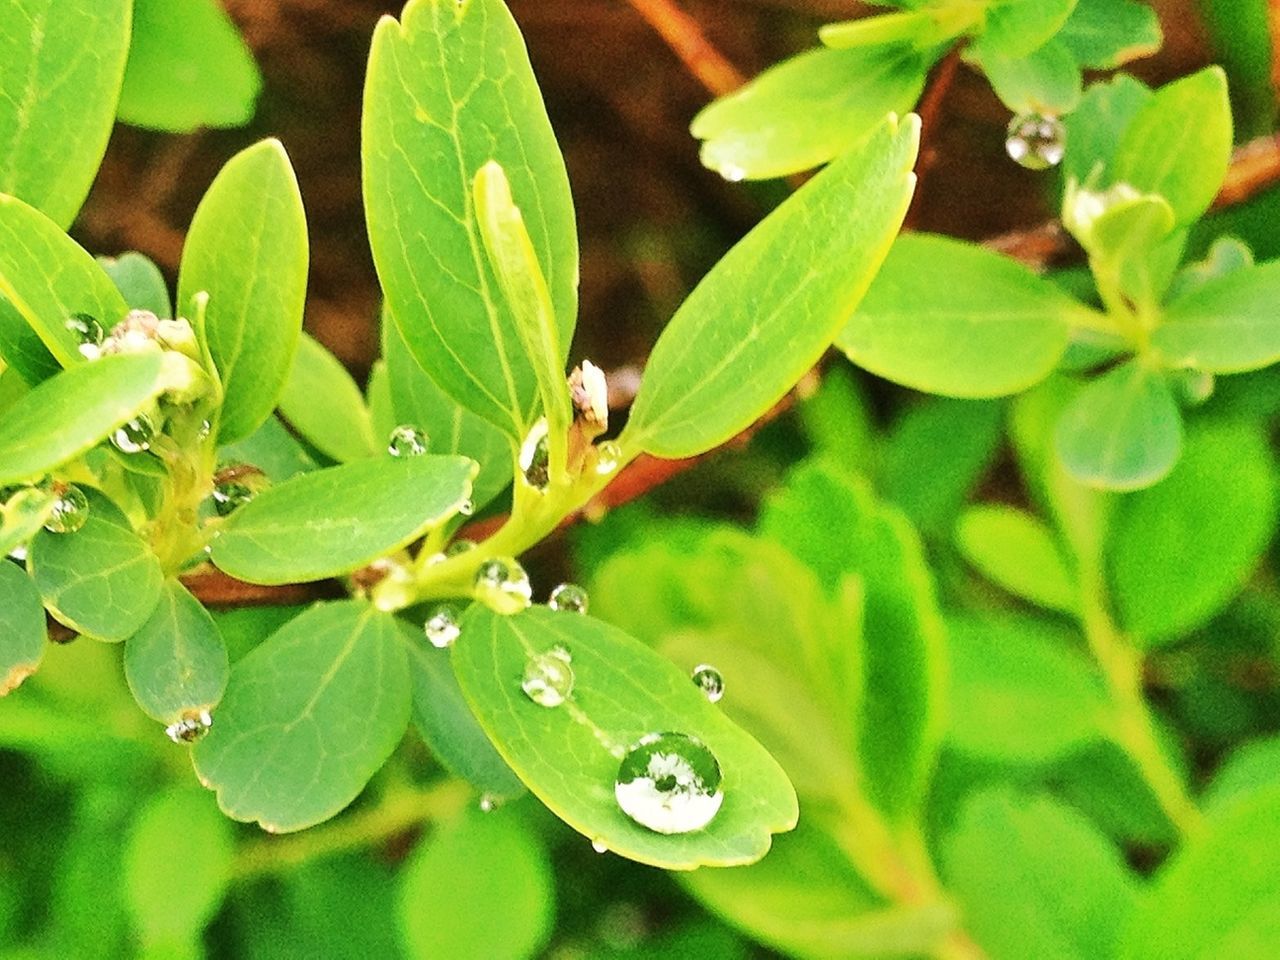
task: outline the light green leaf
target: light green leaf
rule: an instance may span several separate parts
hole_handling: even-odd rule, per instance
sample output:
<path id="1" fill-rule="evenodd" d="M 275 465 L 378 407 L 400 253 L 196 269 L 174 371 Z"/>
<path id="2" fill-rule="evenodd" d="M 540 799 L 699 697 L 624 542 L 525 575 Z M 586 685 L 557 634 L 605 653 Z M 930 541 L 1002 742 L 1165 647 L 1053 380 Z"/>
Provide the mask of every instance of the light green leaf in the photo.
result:
<path id="1" fill-rule="evenodd" d="M 1135 0 L 1080 0 L 1057 36 L 1081 66 L 1102 70 L 1114 69 L 1129 61 L 1150 55 L 1159 49 L 1163 38 L 1158 16 L 1152 8 Z"/>
<path id="2" fill-rule="evenodd" d="M 986 45 L 980 45 L 982 67 L 999 99 L 1013 112 L 1052 115 L 1068 113 L 1078 105 L 1082 94 L 1082 74 L 1080 68 L 1064 43 L 1051 39 L 1031 52 L 1011 56 L 1003 55 Z"/>
<path id="3" fill-rule="evenodd" d="M 312 457 L 282 424 L 278 418 L 271 416 L 250 435 L 242 440 L 219 448 L 219 461 L 228 464 L 245 463 L 255 466 L 264 472 L 272 482 L 278 483 L 297 475 L 317 469 L 318 465 Z"/>
<path id="4" fill-rule="evenodd" d="M 400 886 L 399 909 L 400 926 L 411 957 L 424 959 L 473 957 L 488 960 L 525 960 L 539 955 L 554 927 L 555 889 L 550 862 L 538 836 L 523 824 L 514 811 L 502 810 L 487 814 L 468 809 L 451 821 L 441 824 L 419 845 L 404 868 Z"/>
<path id="5" fill-rule="evenodd" d="M 510 306 L 504 302 L 484 250 L 472 197 L 473 177 L 490 160 L 502 165 L 529 230 L 535 254 L 546 276 L 563 356 L 571 339 L 577 315 L 578 254 L 575 221 L 566 173 L 519 31 L 502 0 L 410 0 L 399 22 L 384 16 L 375 33 L 366 83 L 363 122 L 364 195 L 372 250 L 389 307 L 411 353 L 447 396 L 519 439 L 534 418 L 537 390 L 534 371 L 522 348 Z"/>
<path id="6" fill-rule="evenodd" d="M 1235 272 L 1213 279 L 1173 302 L 1166 310 L 1160 326 L 1152 333 L 1152 344 L 1170 364 L 1225 374 L 1242 372 L 1263 368 L 1280 360 L 1280 320 L 1275 305 L 1280 299 L 1280 260 Z"/>
<path id="7" fill-rule="evenodd" d="M 250 582 L 272 584 L 318 580 L 352 571 L 383 555 L 399 550 L 456 513 L 469 494 L 474 465 L 461 457 L 427 455 L 402 459 L 385 458 L 369 459 L 301 475 L 266 490 L 231 515 L 212 543 L 212 560 L 223 571 Z"/>
<path id="8" fill-rule="evenodd" d="M 130 0 L 10 0 L 0 18 L 0 169 L 0 192 L 17 196 L 44 212 L 63 230 L 72 223 L 96 175 L 113 124 L 130 36 Z"/>
<path id="9" fill-rule="evenodd" d="M 96 257 L 99 265 L 116 286 L 129 308 L 149 310 L 161 318 L 172 318 L 174 313 L 166 281 L 158 266 L 148 256 L 130 250 L 116 257 Z"/>
<path id="10" fill-rule="evenodd" d="M 819 37 L 825 46 L 835 49 L 859 47 L 873 47 L 905 43 L 923 49 L 949 41 L 972 27 L 981 15 L 973 9 L 958 5 L 952 8 L 938 7 L 869 16 L 825 25 L 819 31 Z"/>
<path id="11" fill-rule="evenodd" d="M 111 356 L 67 370 L 33 389 L 12 406 L 0 424 L 0 484 L 37 479 L 52 469 L 84 453 L 146 407 L 160 393 L 162 365 L 158 353 Z"/>
<path id="12" fill-rule="evenodd" d="M 279 399 L 280 412 L 301 435 L 322 453 L 340 462 L 370 457 L 385 451 L 386 441 L 375 436 L 370 415 L 360 390 L 347 370 L 324 346 L 303 332 L 298 342 L 291 369 Z"/>
<path id="13" fill-rule="evenodd" d="M 233 819 L 258 822 L 271 833 L 300 830 L 331 817 L 350 803 L 398 744 L 409 720 L 409 674 L 394 618 L 356 600 L 317 605 L 294 619 L 234 665 L 228 690 L 208 735 L 192 748 L 194 766 L 203 784 L 217 791 L 220 808 Z"/>
<path id="14" fill-rule="evenodd" d="M 250 121 L 262 81 L 253 57 L 234 25 L 217 0 L 134 0 L 133 38 L 124 75 L 118 113 L 122 121 L 147 128 L 180 133 L 203 127 L 238 127 Z"/>
<path id="15" fill-rule="evenodd" d="M 690 132 L 702 142 L 701 162 L 731 180 L 772 178 L 806 170 L 828 162 L 858 145 L 891 113 L 902 115 L 913 108 L 921 93 L 929 64 L 923 55 L 906 47 L 897 46 L 810 50 L 765 71 L 741 89 L 708 105 L 694 119 Z"/>
<path id="16" fill-rule="evenodd" d="M 42 530 L 29 544 L 27 566 L 48 610 L 60 622 L 85 635 L 109 642 L 123 641 L 134 634 L 148 620 L 160 598 L 164 580 L 159 561 L 133 529 L 121 511 L 106 496 L 93 488 L 83 487 L 89 502 L 89 514 L 84 526 L 77 532 L 57 534 Z"/>
<path id="17" fill-rule="evenodd" d="M 1202 420 L 1189 429 L 1182 458 L 1165 481 L 1119 502 L 1108 539 L 1107 555 L 1117 613 L 1125 629 L 1150 645 L 1172 640 L 1205 623 L 1239 591 L 1264 554 L 1274 534 L 1277 511 L 1276 466 L 1265 431 L 1256 423 Z"/>
<path id="18" fill-rule="evenodd" d="M 186 241 L 178 281 L 177 309 L 181 314 L 193 309 L 193 298 L 202 291 L 210 295 L 204 321 L 207 344 L 221 378 L 225 396 L 217 431 L 219 442 L 230 443 L 249 435 L 269 416 L 285 383 L 301 328 L 308 267 L 307 227 L 296 178 L 282 144 L 271 138 L 241 151 L 224 166 L 197 207 Z"/>
<path id="19" fill-rule="evenodd" d="M 1280 876 L 1274 868 L 1280 856 L 1280 788 L 1268 787 L 1223 809 L 1207 823 L 1207 829 L 1184 844 L 1156 875 L 1151 891 L 1136 910 L 1117 955 L 1120 960 L 1191 960 L 1210 956 L 1238 960 L 1271 960 L 1280 930 Z"/>
<path id="20" fill-rule="evenodd" d="M 217 627 L 207 610 L 175 579 L 166 583 L 151 617 L 126 643 L 124 662 L 125 676 L 135 700 L 147 715 L 165 724 L 175 722 L 187 711 L 210 710 L 218 704 L 226 688 L 229 666 L 227 651 Z"/>
<path id="21" fill-rule="evenodd" d="M 1252 251 L 1245 243 L 1232 236 L 1221 236 L 1214 240 L 1205 253 L 1203 259 L 1187 264 L 1180 269 L 1167 292 L 1167 297 L 1170 305 L 1211 281 L 1254 266 Z"/>
<path id="22" fill-rule="evenodd" d="M 793 829 L 798 815 L 795 793 L 782 770 L 763 748 L 712 705 L 678 668 L 614 627 L 585 616 L 537 607 L 508 618 L 474 604 L 463 619 L 461 638 L 452 650 L 453 664 L 468 703 L 502 755 L 535 794 L 570 826 L 620 855 L 671 870 L 755 862 L 768 851 L 772 833 Z M 705 828 L 670 836 L 654 832 L 628 819 L 615 801 L 614 784 L 622 757 L 645 735 L 666 731 L 680 732 L 700 740 L 716 756 L 723 775 L 724 804 Z M 575 679 L 572 698 L 556 709 L 537 705 L 520 689 L 527 658 L 545 654 L 558 643 L 570 651 Z"/>
<path id="23" fill-rule="evenodd" d="M 193 786 L 171 788 L 147 800 L 130 827 L 124 845 L 123 871 L 120 880 L 126 903 L 146 957 L 204 956 L 198 945 L 203 931 L 216 913 L 232 879 L 234 843 L 230 824 L 219 812 L 207 793 Z"/>
<path id="24" fill-rule="evenodd" d="M 961 554 L 990 580 L 1016 596 L 1050 609 L 1070 613 L 1077 609 L 1078 587 L 1066 557 L 1050 529 L 1039 519 L 1019 509 L 1003 506 L 985 505 L 969 509 L 960 518 L 956 528 L 956 544 Z"/>
<path id="25" fill-rule="evenodd" d="M 1110 204 L 1104 212 L 1083 224 L 1071 223 L 1070 214 L 1073 203 L 1073 191 L 1069 187 L 1063 215 L 1068 227 L 1088 252 L 1093 271 L 1097 277 L 1110 279 L 1136 308 L 1154 316 L 1180 262 L 1187 232 L 1174 230 L 1175 216 L 1172 208 L 1163 197 L 1153 194 L 1139 194 Z"/>
<path id="26" fill-rule="evenodd" d="M 400 424 L 395 412 L 386 359 L 376 360 L 371 367 L 365 393 L 365 402 L 368 408 L 375 438 L 390 438 L 391 433 Z"/>
<path id="27" fill-rule="evenodd" d="M 816 362 L 866 291 L 904 217 L 916 179 L 910 171 L 918 145 L 919 119 L 909 115 L 903 122 L 886 121 L 870 137 L 801 188 L 724 257 L 684 302 L 655 345 L 621 442 L 663 457 L 689 457 L 718 445 L 756 420 Z"/>
<path id="28" fill-rule="evenodd" d="M 1135 116 L 1155 96 L 1142 82 L 1125 74 L 1117 74 L 1108 81 L 1092 84 L 1085 93 L 1077 109 L 1064 119 L 1066 131 L 1066 151 L 1062 167 L 1065 182 L 1089 183 L 1091 175 L 1100 164 L 1104 170 L 1111 166 L 1124 134 Z"/>
<path id="29" fill-rule="evenodd" d="M 924 391 L 966 398 L 996 397 L 1024 390 L 1049 375 L 1066 349 L 1072 318 L 1086 317 L 1093 312 L 1016 262 L 974 245 L 934 235 L 904 235 L 898 239 L 870 289 L 836 341 L 855 363 L 876 374 Z"/>
<path id="30" fill-rule="evenodd" d="M 1081 483 L 1101 489 L 1128 491 L 1153 486 L 1169 473 L 1180 455 L 1182 444 L 1182 419 L 1162 371 L 1151 369 L 1138 360 L 1130 360 L 1087 384 L 1064 410 L 1055 433 L 1056 451 L 1067 471 Z"/>
<path id="31" fill-rule="evenodd" d="M 42 527 L 52 514 L 57 499 L 52 490 L 29 485 L 12 492 L 4 492 L 4 502 L 0 504 L 0 557 L 6 557 L 16 548 L 27 543 Z"/>
<path id="32" fill-rule="evenodd" d="M 1008 58 L 1025 57 L 1051 39 L 1068 19 L 1076 5 L 1077 0 L 995 0 L 988 5 L 985 25 L 978 43 L 981 48 Z"/>
<path id="33" fill-rule="evenodd" d="M 1059 960 L 1095 960 L 1113 955 L 1123 926 L 1138 901 L 1138 885 L 1116 849 L 1079 813 L 1045 796 L 1024 795 L 1003 786 L 975 795 L 966 805 L 943 850 L 944 878 L 963 906 L 966 927 L 993 960 L 1025 960 L 1029 957 Z"/>
<path id="34" fill-rule="evenodd" d="M 47 640 L 44 612 L 39 592 L 29 576 L 18 566 L 0 558 L 0 697 L 10 693 L 37 669 L 44 656 Z"/>
<path id="35" fill-rule="evenodd" d="M 1271 736 L 1246 742 L 1233 750 L 1211 781 L 1203 799 L 1203 808 L 1213 815 L 1237 802 L 1248 802 L 1254 793 L 1280 785 L 1280 736 Z"/>

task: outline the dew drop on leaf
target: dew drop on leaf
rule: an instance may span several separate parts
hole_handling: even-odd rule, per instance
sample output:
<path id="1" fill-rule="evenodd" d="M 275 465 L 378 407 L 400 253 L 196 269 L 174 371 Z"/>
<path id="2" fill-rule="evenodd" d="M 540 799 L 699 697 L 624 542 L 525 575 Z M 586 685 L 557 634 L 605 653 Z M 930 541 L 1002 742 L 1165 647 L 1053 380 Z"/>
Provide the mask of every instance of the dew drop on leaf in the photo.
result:
<path id="1" fill-rule="evenodd" d="M 613 441 L 605 441 L 595 446 L 596 456 L 596 470 L 599 475 L 608 475 L 617 469 L 622 457 L 622 451 L 620 445 Z"/>
<path id="2" fill-rule="evenodd" d="M 65 322 L 65 327 L 77 339 L 81 354 L 87 357 L 94 357 L 106 338 L 106 331 L 100 322 L 93 316 L 85 313 L 74 313 Z"/>
<path id="3" fill-rule="evenodd" d="M 499 803 L 495 797 L 489 793 L 481 794 L 478 804 L 480 811 L 484 813 L 490 813 L 498 807 Z"/>
<path id="4" fill-rule="evenodd" d="M 695 667 L 691 676 L 692 681 L 703 693 L 709 702 L 716 703 L 724 696 L 724 683 L 723 676 L 714 666 L 707 664 L 702 664 Z"/>
<path id="5" fill-rule="evenodd" d="M 73 533 L 83 528 L 88 519 L 90 508 L 87 496 L 75 485 L 67 485 L 57 491 L 57 498 L 52 507 L 52 511 L 44 525 L 49 532 L 60 534 Z"/>
<path id="6" fill-rule="evenodd" d="M 719 168 L 720 175 L 726 180 L 732 182 L 740 182 L 745 179 L 747 173 L 745 169 L 733 164 L 725 164 Z"/>
<path id="7" fill-rule="evenodd" d="M 588 613 L 589 599 L 587 592 L 583 587 L 570 583 L 563 583 L 554 588 L 549 596 L 548 607 L 553 610 L 583 614 Z"/>
<path id="8" fill-rule="evenodd" d="M 664 732 L 646 735 L 622 757 L 615 783 L 615 797 L 621 810 L 638 824 L 661 834 L 680 834 L 702 829 L 715 817 L 723 801 L 720 766 L 714 754 L 700 741 L 682 733 Z"/>
<path id="9" fill-rule="evenodd" d="M 461 634 L 457 609 L 449 604 L 440 604 L 433 608 L 424 625 L 424 633 L 429 642 L 438 649 L 445 649 L 453 645 Z"/>
<path id="10" fill-rule="evenodd" d="M 238 464 L 220 468 L 214 478 L 214 487 L 211 496 L 215 509 L 219 516 L 226 517 L 251 500 L 270 486 L 270 480 L 261 470 L 251 464 Z"/>
<path id="11" fill-rule="evenodd" d="M 514 613 L 525 609 L 531 604 L 532 590 L 528 576 L 523 567 L 512 559 L 496 558 L 483 562 L 475 574 L 475 594 L 477 598 L 496 611 L 503 613 Z"/>
<path id="12" fill-rule="evenodd" d="M 390 455 L 398 458 L 424 455 L 428 452 L 429 442 L 427 434 L 413 425 L 403 424 L 396 427 L 390 434 L 387 448 Z"/>
<path id="13" fill-rule="evenodd" d="M 1026 169 L 1035 170 L 1045 170 L 1060 163 L 1065 153 L 1065 129 L 1058 117 L 1031 113 L 1014 116 L 1007 129 L 1006 151 L 1013 160 Z"/>
<path id="14" fill-rule="evenodd" d="M 460 515 L 468 517 L 472 515 L 475 509 L 474 503 L 469 497 L 457 506 L 457 511 Z"/>
<path id="15" fill-rule="evenodd" d="M 470 551 L 476 548 L 477 544 L 471 540 L 463 538 L 454 541 L 449 545 L 445 551 L 446 557 L 453 557 Z"/>
<path id="16" fill-rule="evenodd" d="M 591 841 L 592 849 L 599 854 L 607 853 L 609 849 L 607 843 L 601 838 L 596 838 Z"/>
<path id="17" fill-rule="evenodd" d="M 561 646 L 557 646 L 544 653 L 530 656 L 526 663 L 521 685 L 524 692 L 532 701 L 540 706 L 551 708 L 560 706 L 571 696 L 575 679 L 568 650 Z"/>
<path id="18" fill-rule="evenodd" d="M 550 485 L 548 424 L 546 419 L 542 418 L 534 425 L 521 445 L 518 461 L 525 481 L 536 490 L 545 491 Z"/>
<path id="19" fill-rule="evenodd" d="M 137 454 L 149 450 L 156 432 L 154 423 L 148 415 L 140 414 L 115 430 L 110 437 L 111 444 L 123 454 Z"/>
<path id="20" fill-rule="evenodd" d="M 186 712 L 176 721 L 165 728 L 166 735 L 175 743 L 193 743 L 201 739 L 208 733 L 213 721 L 210 713 L 206 710 L 193 710 Z"/>

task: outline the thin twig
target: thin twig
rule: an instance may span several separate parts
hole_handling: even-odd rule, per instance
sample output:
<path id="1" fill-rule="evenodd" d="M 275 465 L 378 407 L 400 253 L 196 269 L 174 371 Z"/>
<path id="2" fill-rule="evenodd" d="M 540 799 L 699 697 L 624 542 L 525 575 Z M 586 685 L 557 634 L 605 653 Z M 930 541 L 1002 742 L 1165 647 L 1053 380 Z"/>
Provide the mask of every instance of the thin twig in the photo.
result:
<path id="1" fill-rule="evenodd" d="M 626 0 L 630 5 L 662 38 L 695 78 L 716 98 L 732 92 L 745 84 L 745 78 L 706 37 L 698 23 L 671 0 Z"/>

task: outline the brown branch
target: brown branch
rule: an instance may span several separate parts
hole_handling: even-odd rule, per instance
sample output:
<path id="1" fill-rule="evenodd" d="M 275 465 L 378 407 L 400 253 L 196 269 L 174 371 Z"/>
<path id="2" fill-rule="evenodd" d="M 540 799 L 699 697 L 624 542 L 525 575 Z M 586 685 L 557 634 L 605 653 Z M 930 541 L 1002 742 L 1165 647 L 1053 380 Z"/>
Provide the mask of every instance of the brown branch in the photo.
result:
<path id="1" fill-rule="evenodd" d="M 936 161 L 938 152 L 934 146 L 936 126 L 940 119 L 942 104 L 954 80 L 961 58 L 961 47 L 956 44 L 937 66 L 917 110 L 921 123 L 921 139 L 916 169 L 917 185 L 906 219 L 906 228 L 911 229 L 917 224 L 922 202 L 923 189 L 927 173 Z"/>
<path id="2" fill-rule="evenodd" d="M 696 79 L 716 98 L 732 92 L 745 84 L 745 77 L 709 42 L 698 23 L 671 0 L 626 0 L 630 5 L 661 37 Z"/>

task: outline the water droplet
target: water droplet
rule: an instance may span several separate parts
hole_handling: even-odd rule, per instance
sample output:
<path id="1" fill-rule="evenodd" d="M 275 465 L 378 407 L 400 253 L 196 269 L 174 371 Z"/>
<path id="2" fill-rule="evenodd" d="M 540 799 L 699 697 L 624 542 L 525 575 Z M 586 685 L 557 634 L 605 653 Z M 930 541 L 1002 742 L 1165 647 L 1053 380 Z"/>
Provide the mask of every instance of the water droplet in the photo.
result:
<path id="1" fill-rule="evenodd" d="M 680 834 L 704 828 L 715 817 L 723 801 L 719 763 L 712 752 L 700 741 L 683 733 L 666 732 L 646 735 L 622 758 L 615 783 L 615 797 L 619 806 L 633 821 L 661 834 Z"/>
<path id="2" fill-rule="evenodd" d="M 525 609 L 531 604 L 532 590 L 526 571 L 515 560 L 496 558 L 484 562 L 477 571 L 475 579 L 476 597 L 500 613 L 514 613 Z"/>
<path id="3" fill-rule="evenodd" d="M 473 500 L 469 498 L 460 503 L 457 508 L 457 511 L 461 516 L 468 517 L 473 515 L 475 508 Z"/>
<path id="4" fill-rule="evenodd" d="M 197 434 L 197 439 L 202 442 L 208 439 L 212 431 L 212 426 L 211 421 L 207 419 L 203 419 L 200 424 Z"/>
<path id="5" fill-rule="evenodd" d="M 94 359 L 99 355 L 99 349 L 106 338 L 106 331 L 100 322 L 93 316 L 85 313 L 77 313 L 71 315 L 65 322 L 65 327 L 77 339 L 79 352 L 87 358 Z"/>
<path id="6" fill-rule="evenodd" d="M 110 437 L 110 442 L 116 449 L 125 454 L 137 454 L 149 450 L 156 433 L 155 425 L 147 414 L 140 414 L 118 428 Z"/>
<path id="7" fill-rule="evenodd" d="M 403 564 L 391 558 L 384 557 L 373 561 L 367 569 L 371 582 L 368 588 L 368 595 L 376 608 L 385 612 L 394 612 L 409 606 L 417 599 L 417 589 L 416 580 L 412 572 Z"/>
<path id="8" fill-rule="evenodd" d="M 724 681 L 722 676 L 716 668 L 708 664 L 702 664 L 695 667 L 691 676 L 693 683 L 700 688 L 710 703 L 717 703 L 724 695 Z"/>
<path id="9" fill-rule="evenodd" d="M 542 418 L 532 428 L 522 444 L 519 454 L 518 461 L 526 482 L 536 490 L 545 491 L 550 483 L 548 426 L 546 418 Z"/>
<path id="10" fill-rule="evenodd" d="M 425 455 L 428 451 L 429 443 L 427 434 L 413 425 L 404 424 L 396 427 L 390 434 L 388 445 L 388 453 L 394 457 L 407 457 Z"/>
<path id="11" fill-rule="evenodd" d="M 27 556 L 27 544 L 18 544 L 11 549 L 7 555 L 9 559 L 16 561 L 20 563 L 25 563 Z"/>
<path id="12" fill-rule="evenodd" d="M 43 527 L 50 532 L 58 534 L 73 533 L 83 528 L 89 516 L 90 506 L 88 499 L 84 492 L 74 485 L 68 485 L 57 490 L 57 498 L 53 504 L 52 511 Z"/>
<path id="13" fill-rule="evenodd" d="M 746 178 L 746 170 L 734 164 L 725 164 L 720 167 L 718 171 L 725 180 L 732 182 L 740 182 Z"/>
<path id="14" fill-rule="evenodd" d="M 204 737 L 208 732 L 212 724 L 212 718 L 208 710 L 186 711 L 179 719 L 165 728 L 166 735 L 175 743 L 193 743 Z"/>
<path id="15" fill-rule="evenodd" d="M 1009 156 L 1020 165 L 1029 170 L 1044 170 L 1060 163 L 1065 153 L 1065 129 L 1058 117 L 1027 112 L 1014 117 L 1007 128 L 1006 150 Z"/>
<path id="16" fill-rule="evenodd" d="M 491 794 L 485 793 L 479 798 L 478 805 L 481 812 L 485 813 L 489 813 L 496 809 L 499 805 L 498 800 Z"/>
<path id="17" fill-rule="evenodd" d="M 1174 386 L 1179 396 L 1186 405 L 1192 407 L 1200 406 L 1209 400 L 1215 391 L 1215 378 L 1213 374 L 1205 371 L 1189 369 L 1175 372 L 1171 377 Z"/>
<path id="18" fill-rule="evenodd" d="M 570 583 L 563 583 L 554 588 L 549 596 L 548 607 L 553 610 L 584 614 L 588 613 L 589 598 L 586 590 L 580 586 Z"/>
<path id="19" fill-rule="evenodd" d="M 214 477 L 214 486 L 211 496 L 215 509 L 219 516 L 226 517 L 251 500 L 270 486 L 270 480 L 258 467 L 248 464 L 239 464 L 221 467 Z"/>
<path id="20" fill-rule="evenodd" d="M 438 649 L 444 649 L 453 645 L 460 635 L 459 617 L 457 609 L 453 606 L 448 604 L 442 604 L 435 607 L 424 624 L 424 632 L 429 642 Z"/>
<path id="21" fill-rule="evenodd" d="M 619 444 L 614 441 L 605 441 L 595 446 L 596 456 L 596 470 L 599 475 L 607 475 L 617 469 L 622 457 L 622 450 Z"/>
<path id="22" fill-rule="evenodd" d="M 569 652 L 564 647 L 557 645 L 544 653 L 531 656 L 527 660 L 521 684 L 523 692 L 535 703 L 544 707 L 553 708 L 561 705 L 571 696 L 575 679 Z"/>
<path id="23" fill-rule="evenodd" d="M 594 838 L 591 842 L 592 849 L 599 854 L 603 854 L 608 852 L 609 848 L 606 842 L 601 838 Z"/>
<path id="24" fill-rule="evenodd" d="M 476 548 L 477 544 L 471 540 L 463 538 L 454 541 L 446 548 L 445 553 L 446 557 L 453 557 L 470 551 Z"/>

